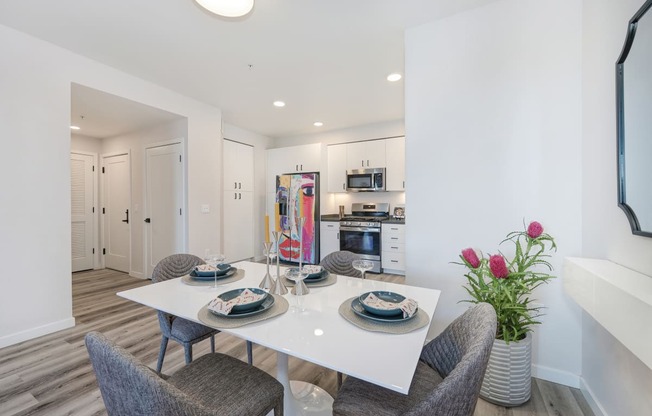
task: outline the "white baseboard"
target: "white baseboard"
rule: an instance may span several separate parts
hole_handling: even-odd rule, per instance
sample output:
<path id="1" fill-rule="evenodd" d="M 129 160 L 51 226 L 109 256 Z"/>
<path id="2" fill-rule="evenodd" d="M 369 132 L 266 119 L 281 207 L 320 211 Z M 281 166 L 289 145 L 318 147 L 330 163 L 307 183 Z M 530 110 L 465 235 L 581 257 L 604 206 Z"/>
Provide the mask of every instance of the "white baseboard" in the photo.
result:
<path id="1" fill-rule="evenodd" d="M 595 398 L 595 396 L 590 388 L 586 383 L 584 379 L 580 379 L 580 389 L 584 397 L 589 405 L 596 416 L 608 416 L 605 410 Z"/>
<path id="2" fill-rule="evenodd" d="M 142 272 L 129 271 L 129 276 L 142 279 L 145 279 L 144 273 Z"/>
<path id="3" fill-rule="evenodd" d="M 2 348 L 45 335 L 75 326 L 75 317 L 71 317 L 66 319 L 54 322 L 44 325 L 16 333 L 1 337 L 0 338 L 0 348 Z"/>
<path id="4" fill-rule="evenodd" d="M 560 370 L 538 365 L 532 365 L 532 376 L 540 379 L 564 385 L 575 388 L 580 388 L 580 376 Z"/>

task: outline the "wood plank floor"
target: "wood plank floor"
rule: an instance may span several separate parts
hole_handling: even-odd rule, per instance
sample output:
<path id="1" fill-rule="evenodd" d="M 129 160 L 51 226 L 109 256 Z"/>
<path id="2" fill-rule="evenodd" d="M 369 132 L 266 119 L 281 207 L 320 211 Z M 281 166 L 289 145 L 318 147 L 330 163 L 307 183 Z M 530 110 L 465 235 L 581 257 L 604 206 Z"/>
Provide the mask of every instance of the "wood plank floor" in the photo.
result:
<path id="1" fill-rule="evenodd" d="M 73 312 L 77 325 L 73 328 L 0 349 L 0 415 L 106 415 L 84 344 L 84 335 L 91 330 L 101 331 L 151 367 L 155 368 L 160 340 L 159 326 L 155 311 L 147 307 L 120 298 L 114 294 L 119 291 L 150 284 L 147 280 L 133 278 L 123 273 L 106 269 L 73 274 Z M 515 415 L 559 415 L 594 415 L 578 390 L 534 378 L 532 399 L 524 406 L 508 409 L 479 400 L 475 415 Z M 336 372 L 290 357 L 290 374 L 292 379 L 307 381 L 316 384 L 335 396 L 336 392 Z M 215 339 L 218 351 L 246 360 L 245 341 L 220 333 Z M 254 350 L 254 364 L 274 376 L 276 357 L 274 351 L 255 345 Z M 184 365 L 183 350 L 177 343 L 170 342 L 163 369 L 169 375 Z M 402 283 L 402 277 L 393 275 L 380 275 L 368 274 L 369 278 Z M 197 357 L 210 351 L 207 339 L 194 347 L 194 356 Z"/>

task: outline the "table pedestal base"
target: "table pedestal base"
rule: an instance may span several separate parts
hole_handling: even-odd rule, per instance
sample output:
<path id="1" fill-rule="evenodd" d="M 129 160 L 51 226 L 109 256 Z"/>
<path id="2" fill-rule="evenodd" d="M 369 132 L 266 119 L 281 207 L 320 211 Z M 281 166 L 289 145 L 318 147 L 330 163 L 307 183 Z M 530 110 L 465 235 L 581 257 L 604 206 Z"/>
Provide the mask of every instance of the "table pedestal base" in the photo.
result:
<path id="1" fill-rule="evenodd" d="M 288 374 L 288 354 L 277 352 L 277 378 L 284 388 L 284 414 L 288 416 L 309 415 L 332 416 L 332 407 L 334 400 L 326 391 L 319 387 L 310 383 L 299 381 L 290 381 Z"/>

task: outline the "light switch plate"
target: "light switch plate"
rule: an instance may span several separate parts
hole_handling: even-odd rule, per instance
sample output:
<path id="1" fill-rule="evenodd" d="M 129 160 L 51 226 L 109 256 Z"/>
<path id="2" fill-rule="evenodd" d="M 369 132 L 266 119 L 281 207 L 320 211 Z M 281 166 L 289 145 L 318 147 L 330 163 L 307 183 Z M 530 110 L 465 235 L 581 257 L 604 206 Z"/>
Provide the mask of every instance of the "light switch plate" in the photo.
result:
<path id="1" fill-rule="evenodd" d="M 208 213 L 210 212 L 210 208 L 209 204 L 202 204 L 201 207 L 201 213 Z"/>

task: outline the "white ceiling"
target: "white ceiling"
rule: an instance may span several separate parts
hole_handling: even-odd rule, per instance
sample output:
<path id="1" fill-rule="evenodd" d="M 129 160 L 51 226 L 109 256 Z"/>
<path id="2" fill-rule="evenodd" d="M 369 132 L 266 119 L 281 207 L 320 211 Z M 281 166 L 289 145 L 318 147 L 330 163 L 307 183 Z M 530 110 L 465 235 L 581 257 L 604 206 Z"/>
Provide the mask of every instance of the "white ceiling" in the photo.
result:
<path id="1" fill-rule="evenodd" d="M 256 0 L 254 10 L 244 18 L 231 19 L 221 18 L 204 11 L 191 0 L 123 0 L 101 1 L 75 0 L 1 0 L 0 5 L 0 23 L 43 39 L 106 64 L 222 109 L 224 121 L 271 137 L 283 137 L 400 119 L 404 117 L 403 80 L 390 84 L 385 77 L 392 72 L 404 72 L 404 29 L 488 3 L 495 0 Z M 274 100 L 284 100 L 288 105 L 281 109 L 271 106 Z M 316 120 L 325 122 L 321 129 L 311 125 Z"/>

